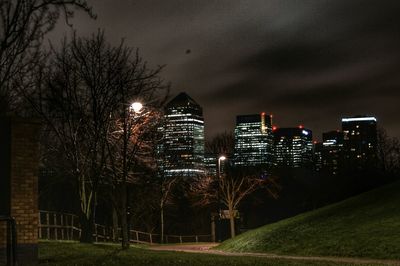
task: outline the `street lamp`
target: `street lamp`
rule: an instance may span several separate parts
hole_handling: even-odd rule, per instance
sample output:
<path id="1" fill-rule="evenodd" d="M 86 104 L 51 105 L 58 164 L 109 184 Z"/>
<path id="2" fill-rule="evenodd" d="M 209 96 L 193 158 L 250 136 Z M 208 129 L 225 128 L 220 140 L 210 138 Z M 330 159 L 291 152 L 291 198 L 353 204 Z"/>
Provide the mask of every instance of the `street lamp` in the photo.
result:
<path id="1" fill-rule="evenodd" d="M 227 160 L 226 159 L 226 157 L 222 155 L 218 158 L 218 177 L 220 180 L 221 176 L 221 161 Z"/>
<path id="2" fill-rule="evenodd" d="M 140 111 L 141 111 L 143 107 L 142 103 L 139 102 L 135 102 L 130 105 L 130 110 L 136 113 L 140 113 Z"/>
<path id="3" fill-rule="evenodd" d="M 130 123 L 137 123 L 136 119 L 141 116 L 135 116 L 136 114 L 140 114 L 143 108 L 143 104 L 137 101 L 132 103 L 129 107 L 129 111 L 134 113 L 132 115 L 133 120 L 129 123 L 128 129 L 127 126 L 127 121 L 125 121 L 124 126 L 124 153 L 123 162 L 124 168 L 126 168 L 127 152 L 127 147 L 130 134 L 128 134 L 128 130 L 130 131 L 133 129 L 131 128 L 132 124 Z M 131 213 L 130 200 L 129 202 L 130 196 L 130 190 L 127 185 L 126 175 L 124 179 L 125 184 L 124 185 L 126 199 L 126 217 L 127 229 L 128 233 L 127 238 L 128 244 L 130 240 L 130 219 Z M 130 116 L 129 113 L 128 116 Z M 131 117 L 128 118 L 131 119 Z"/>
<path id="4" fill-rule="evenodd" d="M 218 215 L 219 213 L 218 220 L 218 241 L 221 242 L 221 217 L 222 219 L 221 203 L 220 192 L 221 188 L 220 184 L 221 180 L 221 161 L 227 160 L 226 159 L 226 157 L 222 155 L 218 157 L 218 190 L 217 194 L 218 200 Z"/>

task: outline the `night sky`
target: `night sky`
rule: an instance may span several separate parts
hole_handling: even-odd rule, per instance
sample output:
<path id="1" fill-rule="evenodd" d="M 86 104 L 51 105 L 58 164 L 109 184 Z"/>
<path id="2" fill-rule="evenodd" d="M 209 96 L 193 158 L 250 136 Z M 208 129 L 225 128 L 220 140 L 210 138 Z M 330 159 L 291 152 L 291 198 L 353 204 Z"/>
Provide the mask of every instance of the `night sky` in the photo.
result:
<path id="1" fill-rule="evenodd" d="M 167 65 L 162 76 L 172 83 L 171 97 L 184 90 L 203 106 L 207 138 L 226 130 L 233 130 L 236 115 L 257 113 L 264 111 L 274 114 L 274 124 L 282 127 L 304 125 L 314 131 L 314 138 L 320 140 L 322 132 L 340 128 L 340 117 L 360 114 L 370 114 L 378 117 L 378 123 L 386 129 L 390 135 L 400 137 L 400 1 L 364 0 L 273 0 L 247 1 L 229 0 L 93 0 L 89 2 L 98 16 L 97 20 L 91 20 L 82 13 L 78 13 L 72 22 L 79 35 L 88 36 L 99 28 L 104 29 L 107 39 L 115 45 L 124 37 L 128 46 L 139 48 L 142 56 L 152 65 Z M 68 29 L 61 23 L 49 38 L 56 43 Z"/>

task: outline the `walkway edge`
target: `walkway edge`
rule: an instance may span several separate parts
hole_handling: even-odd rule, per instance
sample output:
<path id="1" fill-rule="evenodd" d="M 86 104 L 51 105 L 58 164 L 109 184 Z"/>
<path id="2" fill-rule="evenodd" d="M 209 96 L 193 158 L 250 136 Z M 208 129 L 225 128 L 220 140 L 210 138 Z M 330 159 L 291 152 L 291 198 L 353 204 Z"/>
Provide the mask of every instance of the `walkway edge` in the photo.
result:
<path id="1" fill-rule="evenodd" d="M 388 260 L 361 258 L 339 257 L 308 256 L 286 255 L 281 255 L 266 253 L 235 252 L 228 252 L 209 249 L 216 245 L 203 245 L 182 246 L 176 245 L 170 246 L 166 245 L 162 246 L 153 246 L 148 249 L 160 251 L 171 251 L 192 253 L 207 254 L 217 255 L 224 256 L 243 256 L 264 258 L 279 259 L 295 260 L 300 261 L 314 261 L 335 262 L 339 263 L 364 264 L 376 264 L 381 265 L 400 266 L 400 260 Z"/>

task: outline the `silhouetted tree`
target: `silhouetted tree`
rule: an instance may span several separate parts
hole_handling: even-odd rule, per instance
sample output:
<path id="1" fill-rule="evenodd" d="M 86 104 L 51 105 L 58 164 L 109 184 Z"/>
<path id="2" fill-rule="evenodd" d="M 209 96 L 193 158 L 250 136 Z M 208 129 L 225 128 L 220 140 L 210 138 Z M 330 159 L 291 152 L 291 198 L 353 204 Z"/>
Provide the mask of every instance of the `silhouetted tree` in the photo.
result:
<path id="1" fill-rule="evenodd" d="M 42 57 L 40 49 L 39 49 L 45 34 L 52 30 L 61 16 L 63 16 L 69 25 L 69 20 L 74 14 L 74 9 L 82 10 L 87 13 L 93 18 L 95 17 L 91 9 L 85 0 L 0 0 L 0 112 L 7 112 L 11 108 L 15 107 L 15 102 L 19 100 L 18 90 L 22 89 L 29 85 L 25 84 L 32 82 L 31 75 L 31 71 L 36 67 L 37 63 Z"/>
<path id="2" fill-rule="evenodd" d="M 125 248 L 129 247 L 128 236 L 129 222 L 128 217 L 129 189 L 128 185 L 134 186 L 143 174 L 139 171 L 149 168 L 151 172 L 156 173 L 156 168 L 155 157 L 153 156 L 154 144 L 154 139 L 151 137 L 156 130 L 156 126 L 160 117 L 159 112 L 143 110 L 143 113 L 137 113 L 127 110 L 120 110 L 121 114 L 114 124 L 109 133 L 108 148 L 108 156 L 107 165 L 110 182 L 112 188 L 110 196 L 119 215 L 122 232 L 122 247 Z M 140 93 L 145 97 L 145 90 Z"/>
<path id="3" fill-rule="evenodd" d="M 158 71 L 148 70 L 140 57 L 122 43 L 115 48 L 106 42 L 103 32 L 99 32 L 90 38 L 80 38 L 73 36 L 72 41 L 68 43 L 64 41 L 59 51 L 53 51 L 53 57 L 47 65 L 37 76 L 38 89 L 31 94 L 27 95 L 36 110 L 45 121 L 48 128 L 62 150 L 63 158 L 69 164 L 66 170 L 75 181 L 80 199 L 80 206 L 82 231 L 81 242 L 91 242 L 94 219 L 95 197 L 100 185 L 121 186 L 125 187 L 132 166 L 128 163 L 132 155 L 137 157 L 140 153 L 131 154 L 132 141 L 142 140 L 145 135 L 142 126 L 150 124 L 145 121 L 155 117 L 148 112 L 140 117 L 140 121 L 132 118 L 127 105 L 131 100 L 140 98 L 150 106 L 155 104 L 158 89 L 165 89 L 157 75 Z M 125 248 L 127 244 L 126 198 L 120 203 L 125 211 L 120 212 L 124 231 L 123 244 Z M 118 163 L 117 159 L 122 159 L 122 166 Z M 126 194 L 122 187 L 121 197 Z M 108 163 L 114 159 L 116 164 Z"/>
<path id="4" fill-rule="evenodd" d="M 205 145 L 205 149 L 207 153 L 214 154 L 217 156 L 220 155 L 224 155 L 228 157 L 232 157 L 234 150 L 234 136 L 232 132 L 226 132 L 218 134 L 214 137 L 213 137 L 211 141 L 206 141 Z"/>
<path id="5" fill-rule="evenodd" d="M 400 143 L 399 139 L 393 137 L 389 137 L 386 131 L 382 128 L 378 128 L 378 152 L 379 164 L 383 171 L 390 174 L 400 174 Z"/>
<path id="6" fill-rule="evenodd" d="M 173 190 L 174 185 L 178 182 L 179 182 L 179 178 L 175 177 L 176 178 L 163 178 L 160 187 L 161 192 L 160 197 L 159 203 L 160 213 L 160 227 L 161 243 L 165 242 L 164 241 L 164 225 L 165 227 L 164 216 L 165 206 L 169 203 L 171 202 L 171 194 Z"/>
<path id="7" fill-rule="evenodd" d="M 240 204 L 244 198 L 259 189 L 264 189 L 268 194 L 274 198 L 278 198 L 278 192 L 280 188 L 274 177 L 261 178 L 263 177 L 257 173 L 250 173 L 248 169 L 232 168 L 228 167 L 224 173 L 218 177 L 205 176 L 192 184 L 191 189 L 193 195 L 198 195 L 196 204 L 204 206 L 213 203 L 221 203 L 227 207 L 229 216 L 230 224 L 231 237 L 235 237 L 235 221 L 236 213 Z"/>

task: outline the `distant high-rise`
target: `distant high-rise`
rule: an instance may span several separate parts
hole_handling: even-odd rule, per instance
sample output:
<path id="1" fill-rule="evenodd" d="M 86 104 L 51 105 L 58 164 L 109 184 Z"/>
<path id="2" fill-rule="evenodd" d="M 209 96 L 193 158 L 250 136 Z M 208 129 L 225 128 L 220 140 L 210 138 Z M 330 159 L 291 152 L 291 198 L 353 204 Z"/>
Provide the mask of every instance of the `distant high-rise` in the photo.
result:
<path id="1" fill-rule="evenodd" d="M 343 151 L 344 139 L 343 132 L 337 131 L 331 131 L 323 133 L 322 162 L 322 168 L 327 172 L 336 175 L 339 171 L 342 165 L 343 155 Z"/>
<path id="2" fill-rule="evenodd" d="M 216 177 L 217 175 L 218 160 L 216 155 L 211 153 L 206 153 L 204 157 L 205 169 L 207 175 Z"/>
<path id="3" fill-rule="evenodd" d="M 311 166 L 313 156 L 313 152 L 312 131 L 301 126 L 296 128 L 278 128 L 274 130 L 275 161 L 275 165 L 279 167 L 289 167 L 293 168 L 302 167 L 306 167 Z"/>
<path id="4" fill-rule="evenodd" d="M 235 166 L 255 166 L 268 167 L 273 165 L 273 148 L 272 121 L 271 115 L 266 115 L 264 112 L 260 114 L 248 115 L 239 115 L 236 120 L 235 135 L 234 162 Z"/>
<path id="5" fill-rule="evenodd" d="M 375 117 L 363 116 L 354 116 L 356 117 L 342 118 L 342 130 L 344 135 L 344 139 L 345 159 L 354 164 L 355 162 L 358 166 L 363 165 L 366 163 L 373 163 L 377 156 L 377 120 Z"/>
<path id="6" fill-rule="evenodd" d="M 168 103 L 165 108 L 164 123 L 162 129 L 163 140 L 159 150 L 161 157 L 161 174 L 165 177 L 174 177 L 176 176 L 188 178 L 196 177 L 205 173 L 204 154 L 204 123 L 203 114 L 201 106 L 197 103 L 186 93 L 182 92 Z"/>
<path id="7" fill-rule="evenodd" d="M 321 142 L 314 142 L 314 151 L 313 155 L 314 169 L 317 171 L 321 171 L 323 167 L 323 161 L 322 157 L 323 149 L 323 143 Z"/>

